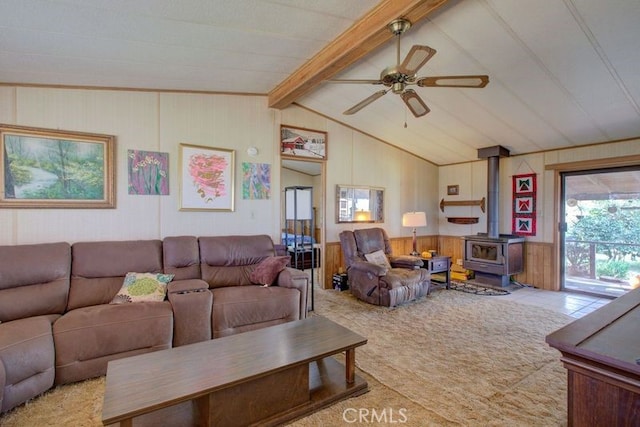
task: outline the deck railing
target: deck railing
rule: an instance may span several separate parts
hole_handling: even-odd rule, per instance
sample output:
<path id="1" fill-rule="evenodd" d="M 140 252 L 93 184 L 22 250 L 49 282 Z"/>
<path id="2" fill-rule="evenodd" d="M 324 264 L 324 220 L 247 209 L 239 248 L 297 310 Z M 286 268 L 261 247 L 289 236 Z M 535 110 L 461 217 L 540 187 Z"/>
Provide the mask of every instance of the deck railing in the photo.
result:
<path id="1" fill-rule="evenodd" d="M 606 242 L 608 241 L 593 241 L 565 239 L 565 256 L 568 262 L 568 267 L 587 274 L 589 278 L 596 279 L 596 253 L 604 254 L 615 259 L 623 258 L 628 255 L 640 254 L 640 244 L 636 243 Z"/>

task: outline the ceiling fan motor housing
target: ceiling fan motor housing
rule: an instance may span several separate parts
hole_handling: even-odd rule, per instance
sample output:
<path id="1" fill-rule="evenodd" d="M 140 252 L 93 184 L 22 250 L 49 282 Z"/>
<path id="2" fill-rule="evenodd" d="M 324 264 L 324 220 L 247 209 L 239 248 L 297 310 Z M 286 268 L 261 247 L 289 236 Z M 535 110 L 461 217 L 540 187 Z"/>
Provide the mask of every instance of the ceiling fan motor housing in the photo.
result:
<path id="1" fill-rule="evenodd" d="M 390 86 L 395 83 L 406 83 L 410 81 L 414 76 L 410 76 L 400 71 L 396 65 L 385 68 L 380 75 L 380 81 L 386 86 Z"/>

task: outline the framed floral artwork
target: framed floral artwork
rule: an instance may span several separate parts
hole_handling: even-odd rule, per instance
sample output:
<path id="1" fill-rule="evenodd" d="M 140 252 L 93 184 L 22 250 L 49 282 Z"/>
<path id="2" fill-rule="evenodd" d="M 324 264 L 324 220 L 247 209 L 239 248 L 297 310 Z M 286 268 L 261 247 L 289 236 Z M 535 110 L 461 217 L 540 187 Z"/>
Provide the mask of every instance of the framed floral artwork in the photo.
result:
<path id="1" fill-rule="evenodd" d="M 242 199 L 251 199 L 255 200 L 262 199 L 270 199 L 271 173 L 271 165 L 263 163 L 254 163 L 242 162 Z"/>
<path id="2" fill-rule="evenodd" d="M 116 200 L 115 173 L 115 136 L 90 133 L 7 125 L 0 125 L 0 208 L 115 208 Z"/>
<path id="3" fill-rule="evenodd" d="M 180 197 L 180 211 L 234 211 L 234 181 L 235 171 L 234 166 L 235 151 L 233 150 L 185 144 L 180 144 L 179 160 L 180 170 Z"/>
<path id="4" fill-rule="evenodd" d="M 127 154 L 128 158 L 128 193 L 132 195 L 169 195 L 168 153 L 137 150 L 128 150 Z"/>

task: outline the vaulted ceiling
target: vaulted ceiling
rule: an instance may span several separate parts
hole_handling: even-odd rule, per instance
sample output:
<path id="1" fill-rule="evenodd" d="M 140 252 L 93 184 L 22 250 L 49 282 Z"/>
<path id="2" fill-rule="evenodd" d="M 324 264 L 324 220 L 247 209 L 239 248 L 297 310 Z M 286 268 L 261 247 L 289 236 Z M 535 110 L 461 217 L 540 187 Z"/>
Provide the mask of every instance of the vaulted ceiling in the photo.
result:
<path id="1" fill-rule="evenodd" d="M 440 165 L 477 159 L 477 149 L 500 144 L 517 154 L 640 137 L 640 2 L 636 0 L 384 0 L 378 3 L 367 0 L 1 0 L 0 5 L 0 83 L 264 94 L 273 108 L 284 108 L 292 103 L 317 112 Z M 378 79 L 382 70 L 396 63 L 396 43 L 385 24 L 398 17 L 407 17 L 414 25 L 401 37 L 401 58 L 416 44 L 429 46 L 438 52 L 419 70 L 418 76 L 487 74 L 491 81 L 484 89 L 412 87 L 432 111 L 415 119 L 399 96 L 390 92 L 351 116 L 341 113 L 381 89 L 375 85 L 326 83 L 329 78 Z"/>

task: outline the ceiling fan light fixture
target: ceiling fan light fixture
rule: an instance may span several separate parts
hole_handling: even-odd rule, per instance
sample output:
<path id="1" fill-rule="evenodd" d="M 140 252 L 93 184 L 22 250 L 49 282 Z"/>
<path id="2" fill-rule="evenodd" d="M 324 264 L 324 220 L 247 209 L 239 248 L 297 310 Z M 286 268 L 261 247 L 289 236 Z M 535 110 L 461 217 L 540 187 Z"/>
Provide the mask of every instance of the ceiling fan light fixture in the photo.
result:
<path id="1" fill-rule="evenodd" d="M 430 110 L 421 98 L 417 94 L 413 89 L 407 89 L 400 95 L 403 100 L 412 113 L 416 117 L 420 117 L 425 115 L 430 112 Z"/>
<path id="2" fill-rule="evenodd" d="M 405 84 L 400 82 L 395 82 L 397 83 L 393 83 L 392 88 L 392 92 L 395 94 L 400 94 L 404 92 Z"/>

